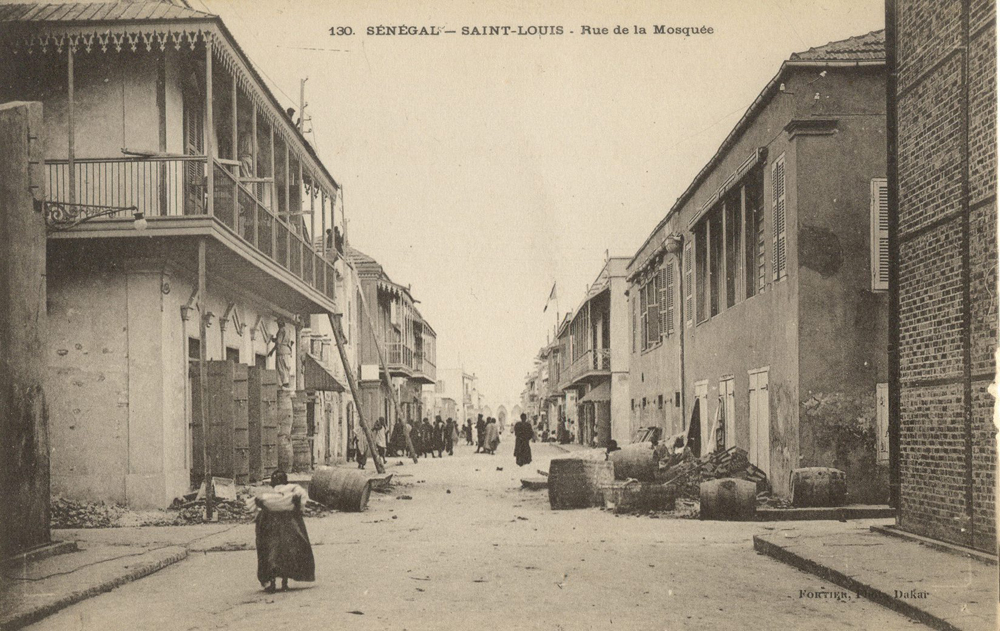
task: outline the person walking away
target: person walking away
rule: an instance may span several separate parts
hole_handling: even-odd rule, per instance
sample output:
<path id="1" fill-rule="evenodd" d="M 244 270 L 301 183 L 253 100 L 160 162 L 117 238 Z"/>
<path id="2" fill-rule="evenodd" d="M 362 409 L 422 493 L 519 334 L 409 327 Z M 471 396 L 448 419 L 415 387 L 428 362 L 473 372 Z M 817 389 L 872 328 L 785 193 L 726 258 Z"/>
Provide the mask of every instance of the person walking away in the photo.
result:
<path id="1" fill-rule="evenodd" d="M 437 457 L 443 457 L 443 452 L 445 448 L 445 442 L 446 430 L 444 422 L 439 415 L 436 416 L 433 428 L 434 444 L 433 449 L 437 451 L 438 453 Z"/>
<path id="2" fill-rule="evenodd" d="M 382 460 L 385 460 L 387 444 L 386 429 L 386 422 L 384 417 L 380 417 L 376 423 L 374 435 L 376 450 Z"/>
<path id="3" fill-rule="evenodd" d="M 418 457 L 424 456 L 422 443 L 420 439 L 420 428 L 419 424 L 412 420 L 407 422 L 407 429 L 414 447 L 414 450 Z"/>
<path id="4" fill-rule="evenodd" d="M 485 435 L 485 448 L 487 453 L 494 455 L 496 449 L 500 442 L 496 420 L 491 417 L 486 424 Z"/>
<path id="5" fill-rule="evenodd" d="M 479 453 L 484 450 L 485 437 L 487 424 L 484 419 L 482 414 L 479 414 L 476 424 L 477 444 L 477 448 L 476 453 Z"/>
<path id="6" fill-rule="evenodd" d="M 358 464 L 358 468 L 364 470 L 367 462 L 368 448 L 367 439 L 363 431 L 355 433 L 354 442 L 355 456 Z"/>
<path id="7" fill-rule="evenodd" d="M 527 415 L 522 412 L 520 420 L 514 426 L 513 430 L 515 438 L 514 456 L 518 466 L 523 466 L 531 463 L 532 457 L 530 445 L 530 441 L 534 439 L 534 431 L 527 419 Z"/>
<path id="8" fill-rule="evenodd" d="M 473 438 L 473 428 L 471 419 L 467 419 L 466 423 L 463 427 L 463 431 L 465 436 L 466 444 L 471 447 L 474 443 Z"/>
<path id="9" fill-rule="evenodd" d="M 302 505 L 307 499 L 307 493 L 301 486 L 288 483 L 287 473 L 277 469 L 271 476 L 272 491 L 254 499 L 260 509 L 255 520 L 255 528 L 257 559 L 257 578 L 266 591 L 274 593 L 276 578 L 282 578 L 282 591 L 288 590 L 288 580 L 311 582 L 315 580 L 315 563 L 309 539 L 302 516 Z"/>
<path id="10" fill-rule="evenodd" d="M 433 442 L 433 429 L 428 419 L 424 418 L 421 424 L 420 431 L 422 447 L 425 456 L 429 453 L 434 458 L 433 449 L 434 449 Z"/>

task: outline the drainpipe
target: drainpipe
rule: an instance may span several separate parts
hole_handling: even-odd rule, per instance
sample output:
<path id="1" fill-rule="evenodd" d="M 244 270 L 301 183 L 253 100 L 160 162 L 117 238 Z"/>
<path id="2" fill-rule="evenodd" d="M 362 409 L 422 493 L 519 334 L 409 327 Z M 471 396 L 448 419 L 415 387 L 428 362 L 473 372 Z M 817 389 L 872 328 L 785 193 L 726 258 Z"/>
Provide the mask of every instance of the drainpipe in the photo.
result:
<path id="1" fill-rule="evenodd" d="M 678 362 L 679 366 L 682 427 L 683 431 L 686 421 L 685 358 L 685 338 L 684 285 L 684 271 L 683 248 L 684 238 L 682 234 L 674 233 L 667 237 L 665 244 L 667 253 L 674 255 L 678 262 L 678 268 L 680 295 L 679 343 L 679 353 Z"/>

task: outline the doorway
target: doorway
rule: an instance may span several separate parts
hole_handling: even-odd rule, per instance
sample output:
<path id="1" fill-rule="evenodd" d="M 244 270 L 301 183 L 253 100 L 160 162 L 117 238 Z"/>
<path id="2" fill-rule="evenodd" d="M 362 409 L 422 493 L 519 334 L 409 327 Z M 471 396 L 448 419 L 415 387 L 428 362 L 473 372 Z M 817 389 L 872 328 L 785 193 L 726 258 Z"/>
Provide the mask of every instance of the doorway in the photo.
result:
<path id="1" fill-rule="evenodd" d="M 768 369 L 764 368 L 749 372 L 749 405 L 750 433 L 749 460 L 770 477 L 769 465 L 770 455 L 770 412 L 768 382 Z"/>

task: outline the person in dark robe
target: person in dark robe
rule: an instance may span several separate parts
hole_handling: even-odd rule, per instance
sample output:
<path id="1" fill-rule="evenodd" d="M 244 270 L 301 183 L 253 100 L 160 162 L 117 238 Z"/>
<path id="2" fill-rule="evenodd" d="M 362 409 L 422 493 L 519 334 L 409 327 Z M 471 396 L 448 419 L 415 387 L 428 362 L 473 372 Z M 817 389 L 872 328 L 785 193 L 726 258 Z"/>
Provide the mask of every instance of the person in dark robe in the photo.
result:
<path id="1" fill-rule="evenodd" d="M 433 428 L 428 419 L 424 418 L 421 424 L 420 431 L 422 447 L 425 457 L 428 453 L 434 458 L 433 449 L 434 451 L 433 438 Z"/>
<path id="2" fill-rule="evenodd" d="M 302 505 L 307 499 L 307 493 L 301 486 L 288 483 L 287 474 L 278 469 L 271 475 L 272 491 L 254 499 L 260 510 L 255 519 L 256 546 L 258 563 L 257 578 L 266 591 L 274 593 L 276 579 L 281 578 L 283 591 L 288 590 L 288 580 L 311 582 L 315 580 L 315 564 L 310 542 L 302 516 Z"/>
<path id="3" fill-rule="evenodd" d="M 474 443 L 473 438 L 473 428 L 471 418 L 467 419 L 466 423 L 463 427 L 463 431 L 465 436 L 466 444 L 471 447 Z"/>
<path id="4" fill-rule="evenodd" d="M 530 445 L 530 441 L 534 439 L 534 431 L 527 419 L 527 415 L 522 412 L 520 421 L 517 422 L 513 428 L 515 439 L 514 455 L 518 466 L 523 466 L 531 463 L 532 457 Z"/>
<path id="5" fill-rule="evenodd" d="M 483 452 L 484 448 L 486 429 L 486 423 L 482 414 L 479 414 L 476 424 L 477 446 L 476 453 Z"/>
<path id="6" fill-rule="evenodd" d="M 443 457 L 443 452 L 445 448 L 446 438 L 446 430 L 444 422 L 440 416 L 436 416 L 433 428 L 433 450 L 437 451 L 437 457 Z"/>
<path id="7" fill-rule="evenodd" d="M 406 455 L 407 452 L 404 433 L 404 424 L 397 420 L 393 427 L 388 447 L 388 455 L 391 457 L 396 457 L 402 455 Z"/>

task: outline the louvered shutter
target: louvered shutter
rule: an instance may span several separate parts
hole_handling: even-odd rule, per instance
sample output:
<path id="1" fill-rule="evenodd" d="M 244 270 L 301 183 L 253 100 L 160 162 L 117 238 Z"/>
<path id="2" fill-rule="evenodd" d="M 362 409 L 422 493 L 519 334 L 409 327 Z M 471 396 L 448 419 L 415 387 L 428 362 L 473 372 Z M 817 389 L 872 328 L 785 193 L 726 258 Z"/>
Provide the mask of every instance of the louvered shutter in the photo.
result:
<path id="1" fill-rule="evenodd" d="M 887 180 L 883 178 L 873 178 L 871 182 L 870 194 L 871 234 L 871 263 L 872 291 L 888 291 L 889 277 L 888 215 L 888 193 Z"/>
<path id="2" fill-rule="evenodd" d="M 785 160 L 783 155 L 772 164 L 772 233 L 773 237 L 772 252 L 772 261 L 773 279 L 778 280 L 786 275 L 786 203 Z"/>
<path id="3" fill-rule="evenodd" d="M 693 260 L 693 250 L 691 240 L 688 239 L 684 247 L 684 266 L 683 275 L 684 297 L 684 308 L 686 316 L 686 320 L 689 325 L 693 322 L 694 315 L 693 312 Z"/>
<path id="4" fill-rule="evenodd" d="M 636 297 L 634 294 L 631 298 L 632 326 L 632 353 L 636 352 L 637 346 L 638 331 L 637 324 L 637 316 L 638 302 Z"/>
<path id="5" fill-rule="evenodd" d="M 639 310 L 641 321 L 641 346 L 644 351 L 648 346 L 648 327 L 647 308 L 648 300 L 647 287 L 644 283 L 640 291 L 640 310 Z"/>
<path id="6" fill-rule="evenodd" d="M 663 312 L 665 315 L 665 326 L 663 330 L 664 335 L 671 335 L 674 331 L 674 292 L 675 290 L 674 281 L 673 267 L 672 263 L 667 263 L 664 269 L 666 279 L 664 293 L 664 303 Z"/>

